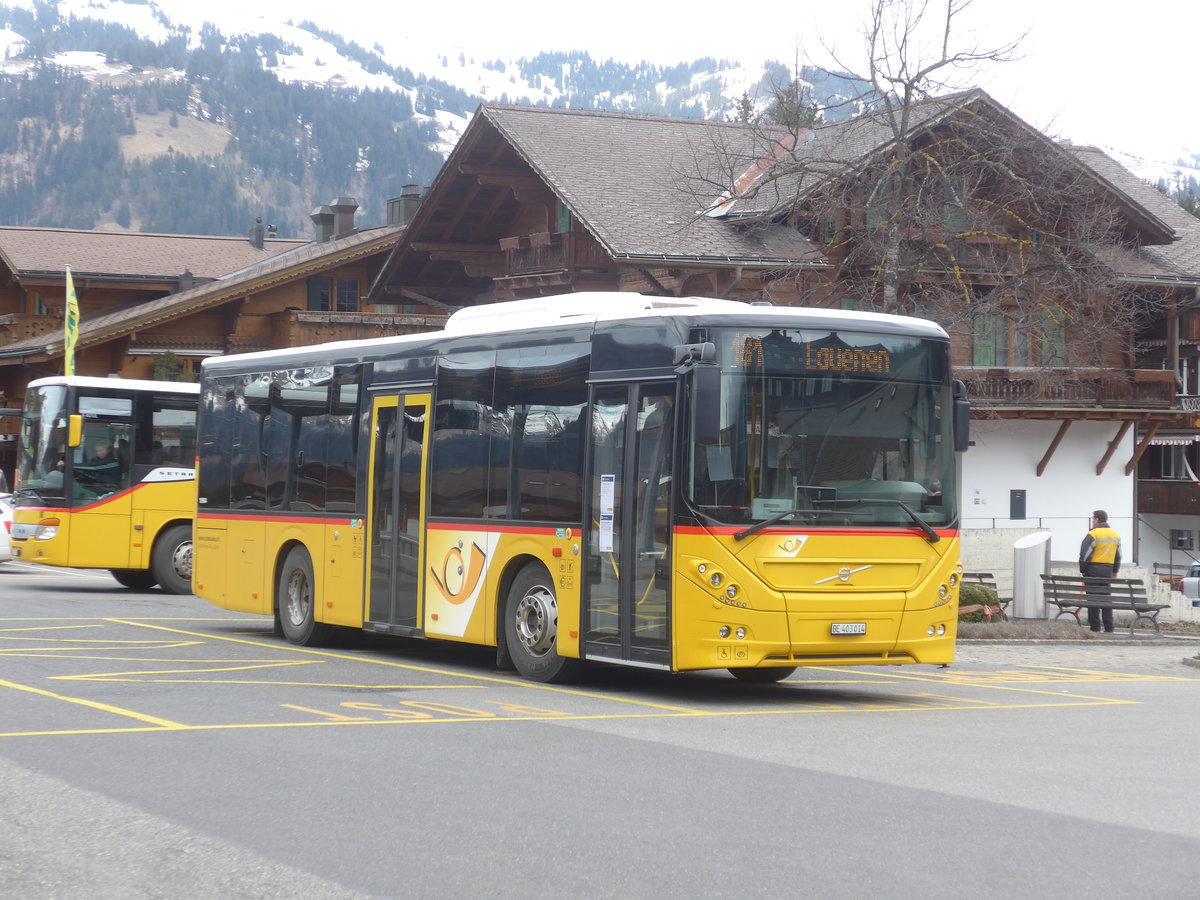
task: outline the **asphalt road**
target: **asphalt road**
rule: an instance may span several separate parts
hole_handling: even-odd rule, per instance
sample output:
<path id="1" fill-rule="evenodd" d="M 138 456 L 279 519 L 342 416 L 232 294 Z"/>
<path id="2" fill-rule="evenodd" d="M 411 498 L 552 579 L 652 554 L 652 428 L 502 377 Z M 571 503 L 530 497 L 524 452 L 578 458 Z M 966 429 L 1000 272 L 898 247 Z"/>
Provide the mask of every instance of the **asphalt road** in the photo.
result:
<path id="1" fill-rule="evenodd" d="M 272 636 L 268 620 L 228 614 L 194 598 L 123 590 L 107 574 L 0 564 L 0 896 L 30 898 L 235 897 L 479 897 L 698 898 L 1200 897 L 1200 801 L 1195 754 L 1200 723 L 1200 670 L 1182 662 L 1200 650 L 1198 641 L 1088 642 L 1082 646 L 962 643 L 955 666 L 802 670 L 780 686 L 749 687 L 722 673 L 675 675 L 604 667 L 567 686 L 535 685 L 496 668 L 489 650 L 353 634 L 327 650 L 296 648 Z"/>

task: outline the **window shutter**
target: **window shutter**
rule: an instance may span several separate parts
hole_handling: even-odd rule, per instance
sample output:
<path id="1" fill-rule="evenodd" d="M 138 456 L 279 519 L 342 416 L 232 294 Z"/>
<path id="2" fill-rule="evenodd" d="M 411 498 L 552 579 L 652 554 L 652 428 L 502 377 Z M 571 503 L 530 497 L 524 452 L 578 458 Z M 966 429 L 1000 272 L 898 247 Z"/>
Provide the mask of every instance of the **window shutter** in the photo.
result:
<path id="1" fill-rule="evenodd" d="M 988 367 L 996 365 L 996 337 L 995 333 L 996 321 L 996 316 L 992 312 L 977 313 L 974 319 L 973 354 L 973 365 L 977 366 Z"/>

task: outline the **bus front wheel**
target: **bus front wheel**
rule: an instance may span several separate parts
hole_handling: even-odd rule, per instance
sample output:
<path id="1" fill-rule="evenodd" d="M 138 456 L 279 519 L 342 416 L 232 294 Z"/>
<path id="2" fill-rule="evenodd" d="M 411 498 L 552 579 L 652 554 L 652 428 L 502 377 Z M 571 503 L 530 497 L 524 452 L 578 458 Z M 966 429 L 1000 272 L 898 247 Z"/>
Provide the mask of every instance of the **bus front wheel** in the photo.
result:
<path id="1" fill-rule="evenodd" d="M 155 581 L 160 585 L 165 592 L 175 594 L 192 594 L 192 529 L 190 525 L 177 525 L 167 528 L 155 543 L 151 560 L 151 572 Z"/>
<path id="2" fill-rule="evenodd" d="M 329 636 L 329 627 L 315 622 L 315 593 L 313 567 L 308 553 L 302 546 L 294 546 L 288 551 L 279 574 L 276 597 L 278 620 L 284 636 L 289 642 L 303 646 L 317 645 L 326 642 Z"/>
<path id="3" fill-rule="evenodd" d="M 134 590 L 147 590 L 155 586 L 157 582 L 151 571 L 142 569 L 109 569 L 110 573 L 118 583 L 124 587 Z"/>
<path id="4" fill-rule="evenodd" d="M 506 599 L 504 617 L 505 641 L 514 666 L 522 676 L 534 681 L 551 682 L 562 680 L 572 674 L 574 661 L 563 658 L 557 652 L 558 609 L 553 580 L 544 566 L 534 563 L 522 568 L 511 584 Z"/>

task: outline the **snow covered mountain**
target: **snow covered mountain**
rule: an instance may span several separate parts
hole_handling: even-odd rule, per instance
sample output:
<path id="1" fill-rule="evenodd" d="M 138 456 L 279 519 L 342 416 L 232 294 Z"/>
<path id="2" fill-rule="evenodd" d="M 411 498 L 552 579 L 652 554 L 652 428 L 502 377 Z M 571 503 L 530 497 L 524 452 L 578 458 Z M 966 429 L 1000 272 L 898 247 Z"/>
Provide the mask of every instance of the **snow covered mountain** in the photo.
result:
<path id="1" fill-rule="evenodd" d="M 271 74 L 284 85 L 403 97 L 402 105 L 382 114 L 397 129 L 445 159 L 480 101 L 597 107 L 650 113 L 710 117 L 726 116 L 741 95 L 766 98 L 770 81 L 788 78 L 788 67 L 773 62 L 761 67 L 708 58 L 672 65 L 594 60 L 586 54 L 547 47 L 543 52 L 510 58 L 501 47 L 489 58 L 433 35 L 370 27 L 371 19 L 346 15 L 336 4 L 262 0 L 252 5 L 215 0 L 202 4 L 186 0 L 9 0 L 0 7 L 0 72 L 14 79 L 29 78 L 49 64 L 116 90 L 138 85 L 175 83 L 190 90 L 182 125 L 175 116 L 169 129 L 145 109 L 145 94 L 131 101 L 129 131 L 138 133 L 138 143 L 122 136 L 124 156 L 170 153 L 210 156 L 241 148 L 240 166 L 256 174 L 256 185 L 239 173 L 237 192 L 260 204 L 282 190 L 270 164 L 245 157 L 247 149 L 269 139 L 254 132 L 256 113 L 243 96 L 213 100 L 208 85 L 246 80 L 250 70 Z M 303 186 L 310 192 L 328 191 L 378 197 L 397 189 L 396 178 L 426 183 L 436 163 L 413 155 L 384 157 L 379 138 L 336 153 L 317 143 L 318 124 L 302 111 L 303 126 L 293 141 L 309 161 L 350 155 L 349 170 Z M 1146 180 L 1184 186 L 1200 178 L 1200 155 L 1168 147 L 1152 156 L 1134 156 L 1117 147 L 1103 148 Z M 303 229 L 302 211 L 314 198 L 295 192 L 273 216 Z M 135 198 L 131 227 L 182 228 L 179 224 L 139 209 Z M 96 203 L 99 227 L 126 227 L 111 197 Z M 20 194 L 0 195 L 0 220 L 8 220 L 23 201 Z M 847 95 L 845 83 L 816 86 L 814 100 Z M 18 166 L 24 147 L 7 150 L 9 163 Z M 49 209 L 38 224 L 57 224 Z M 232 58 L 241 76 L 228 76 Z M 216 221 L 200 227 L 218 229 L 229 226 Z M 380 169 L 397 170 L 385 180 Z"/>

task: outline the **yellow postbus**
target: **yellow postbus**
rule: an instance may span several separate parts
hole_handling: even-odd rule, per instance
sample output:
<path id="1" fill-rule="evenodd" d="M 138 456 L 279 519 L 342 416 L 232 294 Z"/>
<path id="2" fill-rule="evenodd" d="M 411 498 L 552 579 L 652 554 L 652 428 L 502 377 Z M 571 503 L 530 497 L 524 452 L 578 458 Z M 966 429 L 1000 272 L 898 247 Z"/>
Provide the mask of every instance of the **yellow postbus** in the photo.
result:
<path id="1" fill-rule="evenodd" d="M 207 359 L 201 374 L 194 585 L 196 594 L 223 608 L 275 617 L 277 631 L 298 644 L 320 643 L 337 627 L 496 646 L 500 662 L 537 681 L 559 679 L 581 660 L 677 671 L 719 668 L 749 681 L 775 681 L 805 665 L 946 664 L 954 658 L 959 578 L 958 450 L 966 448 L 968 408 L 962 387 L 951 380 L 947 334 L 933 322 L 894 316 L 609 292 L 541 298 L 469 308 L 453 314 L 442 332 Z"/>
<path id="2" fill-rule="evenodd" d="M 141 590 L 159 584 L 165 592 L 191 593 L 192 522 L 195 511 L 195 433 L 199 385 L 75 376 L 39 378 L 28 385 L 20 430 L 11 538 L 14 559 L 55 566 L 109 569 L 120 584 Z"/>

